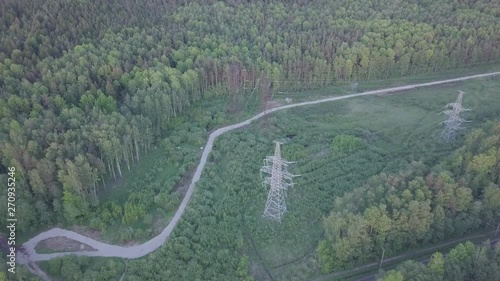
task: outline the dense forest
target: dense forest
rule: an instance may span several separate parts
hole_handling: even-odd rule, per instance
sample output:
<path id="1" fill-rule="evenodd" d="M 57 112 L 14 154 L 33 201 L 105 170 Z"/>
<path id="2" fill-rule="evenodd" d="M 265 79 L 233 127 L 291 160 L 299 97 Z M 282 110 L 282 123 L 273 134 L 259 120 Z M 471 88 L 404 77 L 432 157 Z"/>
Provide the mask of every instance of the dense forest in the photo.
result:
<path id="1" fill-rule="evenodd" d="M 171 131 L 171 121 L 198 100 L 219 95 L 249 94 L 255 89 L 264 92 L 317 87 L 341 81 L 379 79 L 424 73 L 491 62 L 500 59 L 500 23 L 497 19 L 500 12 L 500 4 L 495 1 L 315 1 L 313 5 L 302 1 L 226 1 L 147 1 L 117 0 L 104 3 L 100 1 L 47 0 L 34 2 L 9 0 L 1 2 L 0 17 L 0 134 L 1 170 L 5 172 L 7 166 L 15 166 L 22 187 L 19 191 L 19 232 L 32 231 L 43 225 L 58 223 L 86 223 L 98 204 L 98 192 L 105 188 L 104 179 L 120 178 L 126 170 L 130 170 L 152 147 L 154 142 Z"/>
<path id="2" fill-rule="evenodd" d="M 400 281 L 407 280 L 411 281 L 415 280 L 428 281 L 464 281 L 469 280 L 486 281 L 499 279 L 500 265 L 499 255 L 500 247 L 498 243 L 491 244 L 488 240 L 482 246 L 476 246 L 470 242 L 458 245 L 445 255 L 439 252 L 434 253 L 431 258 L 424 263 L 413 261 L 408 261 L 401 264 L 394 270 L 389 271 L 382 277 L 377 280 L 381 281 Z"/>

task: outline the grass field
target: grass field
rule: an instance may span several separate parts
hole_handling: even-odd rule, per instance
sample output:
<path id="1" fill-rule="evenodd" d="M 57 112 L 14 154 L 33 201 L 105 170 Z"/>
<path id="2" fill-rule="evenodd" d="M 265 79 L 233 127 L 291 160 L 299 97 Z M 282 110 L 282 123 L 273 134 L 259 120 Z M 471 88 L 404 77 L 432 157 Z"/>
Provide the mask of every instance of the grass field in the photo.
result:
<path id="1" fill-rule="evenodd" d="M 214 165 L 204 175 L 210 182 L 221 182 L 230 186 L 244 185 L 250 198 L 238 198 L 245 231 L 245 251 L 252 260 L 252 273 L 256 280 L 270 280 L 269 274 L 276 280 L 302 280 L 319 274 L 314 252 L 322 233 L 322 218 L 330 211 L 333 200 L 345 192 L 363 184 L 370 176 L 383 172 L 396 174 L 412 161 L 421 161 L 431 166 L 460 146 L 462 138 L 453 143 L 444 143 L 440 137 L 444 115 L 438 115 L 446 104 L 455 100 L 459 90 L 465 91 L 464 107 L 472 109 L 462 115 L 469 121 L 463 133 L 480 126 L 484 121 L 500 117 L 500 80 L 488 78 L 430 88 L 417 89 L 400 94 L 381 97 L 373 96 L 349 99 L 332 103 L 293 109 L 278 113 L 245 129 L 222 136 L 215 145 L 213 161 Z M 288 191 L 287 203 L 288 211 L 282 225 L 260 219 L 268 192 L 259 185 L 259 169 L 265 156 L 273 153 L 273 140 L 277 139 L 288 142 L 282 147 L 283 158 L 299 162 L 289 170 L 302 176 L 295 180 L 296 186 Z M 352 154 L 336 155 L 331 152 L 331 141 L 339 134 L 354 135 L 363 140 L 366 148 Z M 214 189 L 215 198 L 222 202 L 233 201 L 231 189 Z"/>

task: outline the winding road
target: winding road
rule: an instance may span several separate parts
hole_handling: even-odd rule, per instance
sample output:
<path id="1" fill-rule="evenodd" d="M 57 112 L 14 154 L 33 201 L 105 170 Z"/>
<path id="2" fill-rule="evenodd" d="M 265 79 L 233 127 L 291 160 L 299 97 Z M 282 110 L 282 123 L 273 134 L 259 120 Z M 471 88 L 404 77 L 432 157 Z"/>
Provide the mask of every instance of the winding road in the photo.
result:
<path id="1" fill-rule="evenodd" d="M 281 110 L 304 106 L 317 104 L 364 96 L 397 92 L 418 88 L 456 82 L 478 78 L 500 75 L 500 72 L 487 73 L 457 78 L 425 83 L 402 86 L 340 96 L 326 98 L 276 107 L 260 113 L 251 118 L 239 123 L 218 129 L 210 134 L 207 142 L 204 148 L 202 156 L 190 184 L 187 192 L 174 216 L 170 222 L 159 235 L 144 243 L 136 246 L 127 247 L 112 245 L 100 242 L 74 232 L 59 228 L 54 228 L 39 234 L 23 244 L 26 254 L 18 252 L 18 264 L 25 264 L 38 261 L 44 261 L 71 254 L 82 256 L 117 257 L 131 259 L 142 257 L 154 251 L 164 244 L 181 218 L 190 200 L 195 189 L 196 184 L 199 180 L 213 146 L 215 139 L 221 135 L 236 129 L 244 127 L 268 114 Z M 46 238 L 65 237 L 90 246 L 97 251 L 64 252 L 45 254 L 40 254 L 36 252 L 35 247 Z"/>

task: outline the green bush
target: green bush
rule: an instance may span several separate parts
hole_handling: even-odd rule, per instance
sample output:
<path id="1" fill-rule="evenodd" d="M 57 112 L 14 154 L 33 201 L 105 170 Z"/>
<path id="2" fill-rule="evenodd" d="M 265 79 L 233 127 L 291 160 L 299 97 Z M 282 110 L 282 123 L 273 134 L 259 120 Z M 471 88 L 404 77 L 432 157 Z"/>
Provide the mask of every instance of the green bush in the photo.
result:
<path id="1" fill-rule="evenodd" d="M 360 139 L 354 136 L 350 135 L 346 135 L 342 134 L 337 136 L 333 139 L 332 146 L 332 151 L 335 153 L 351 153 L 364 148 L 365 146 L 364 142 Z"/>

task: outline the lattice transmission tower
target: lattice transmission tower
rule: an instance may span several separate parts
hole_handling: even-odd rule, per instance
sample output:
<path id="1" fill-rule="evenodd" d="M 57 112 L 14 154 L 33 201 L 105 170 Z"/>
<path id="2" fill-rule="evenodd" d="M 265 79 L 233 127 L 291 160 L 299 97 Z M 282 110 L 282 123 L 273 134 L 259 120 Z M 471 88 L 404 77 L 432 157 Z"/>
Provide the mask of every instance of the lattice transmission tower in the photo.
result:
<path id="1" fill-rule="evenodd" d="M 458 130 L 463 129 L 462 124 L 467 121 L 459 116 L 461 112 L 470 110 L 462 107 L 462 101 L 464 93 L 463 91 L 459 91 L 459 95 L 454 103 L 448 103 L 446 106 L 448 109 L 442 112 L 443 113 L 448 116 L 448 119 L 442 122 L 445 126 L 444 130 L 442 131 L 441 135 L 445 141 L 454 141 Z"/>
<path id="2" fill-rule="evenodd" d="M 261 173 L 271 175 L 265 177 L 262 183 L 265 186 L 269 185 L 270 188 L 264 211 L 262 217 L 272 219 L 281 223 L 281 221 L 287 209 L 285 200 L 288 187 L 292 187 L 294 185 L 292 179 L 298 175 L 294 175 L 288 172 L 288 165 L 294 163 L 281 159 L 280 148 L 281 143 L 277 141 L 274 141 L 275 145 L 275 151 L 274 156 L 267 156 L 264 160 L 264 165 L 260 170 Z"/>

